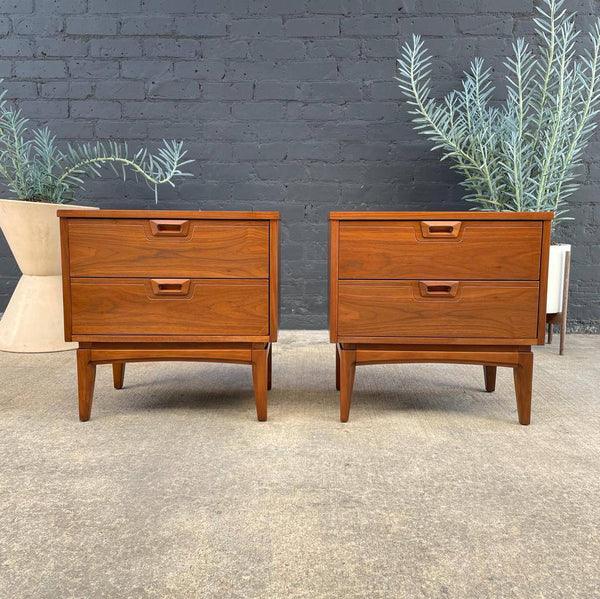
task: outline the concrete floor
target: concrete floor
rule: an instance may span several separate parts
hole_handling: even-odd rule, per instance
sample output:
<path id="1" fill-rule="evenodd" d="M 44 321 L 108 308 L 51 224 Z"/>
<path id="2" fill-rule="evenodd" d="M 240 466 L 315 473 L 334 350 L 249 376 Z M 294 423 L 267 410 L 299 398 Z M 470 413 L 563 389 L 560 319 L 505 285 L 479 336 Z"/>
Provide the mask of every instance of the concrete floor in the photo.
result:
<path id="1" fill-rule="evenodd" d="M 81 424 L 77 419 L 74 353 L 35 355 L 0 354 L 0 597 L 5 598 L 339 598 L 591 598 L 600 596 L 600 337 L 570 335 L 565 356 L 559 357 L 555 346 L 536 349 L 532 426 L 518 426 L 510 370 L 499 370 L 497 393 L 485 394 L 481 367 L 449 365 L 360 366 L 349 424 L 339 424 L 334 378 L 334 352 L 322 334 L 284 333 L 274 352 L 274 386 L 269 399 L 269 422 L 256 422 L 249 367 L 230 365 L 178 363 L 128 365 L 124 390 L 113 390 L 109 366 L 99 367 L 92 421 Z"/>

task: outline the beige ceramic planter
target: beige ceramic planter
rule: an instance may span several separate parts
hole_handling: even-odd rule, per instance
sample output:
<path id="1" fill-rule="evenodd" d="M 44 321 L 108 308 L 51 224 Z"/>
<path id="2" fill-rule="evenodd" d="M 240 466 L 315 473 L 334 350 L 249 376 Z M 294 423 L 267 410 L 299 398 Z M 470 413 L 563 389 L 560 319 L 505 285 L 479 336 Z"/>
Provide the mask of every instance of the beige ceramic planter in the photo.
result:
<path id="1" fill-rule="evenodd" d="M 6 200 L 0 200 L 0 226 L 23 274 L 0 322 L 0 350 L 15 352 L 43 352 L 62 351 L 75 348 L 77 344 L 64 342 L 59 221 L 56 214 L 59 209 L 90 209 L 89 207 Z"/>

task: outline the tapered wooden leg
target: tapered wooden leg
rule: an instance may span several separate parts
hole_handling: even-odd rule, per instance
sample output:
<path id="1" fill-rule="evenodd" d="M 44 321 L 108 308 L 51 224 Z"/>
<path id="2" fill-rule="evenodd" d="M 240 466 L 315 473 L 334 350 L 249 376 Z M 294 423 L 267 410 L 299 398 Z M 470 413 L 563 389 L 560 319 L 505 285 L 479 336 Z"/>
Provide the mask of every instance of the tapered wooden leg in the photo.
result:
<path id="1" fill-rule="evenodd" d="M 348 421 L 356 367 L 356 351 L 348 349 L 341 349 L 340 366 L 340 419 L 342 423 Z"/>
<path id="2" fill-rule="evenodd" d="M 272 344 L 269 345 L 269 346 L 267 362 L 267 389 L 271 391 L 272 385 Z"/>
<path id="3" fill-rule="evenodd" d="M 267 421 L 267 416 L 267 352 L 267 348 L 256 349 L 252 348 L 252 371 L 257 417 L 259 421 Z"/>
<path id="4" fill-rule="evenodd" d="M 552 344 L 553 338 L 553 326 L 555 326 L 551 323 L 548 323 L 548 344 Z"/>
<path id="5" fill-rule="evenodd" d="M 122 362 L 112 363 L 113 373 L 113 380 L 115 389 L 122 389 L 124 382 L 125 366 L 126 364 Z"/>
<path id="6" fill-rule="evenodd" d="M 87 349 L 77 349 L 77 356 L 78 393 L 79 405 L 79 417 L 80 421 L 86 421 L 90 420 L 95 382 L 96 365 L 91 362 L 91 350 Z"/>
<path id="7" fill-rule="evenodd" d="M 565 263 L 563 287 L 563 296 L 561 320 L 560 343 L 559 350 L 559 354 L 563 356 L 564 352 L 567 326 L 568 299 L 570 275 L 571 251 L 567 251 L 565 258 Z"/>
<path id="8" fill-rule="evenodd" d="M 336 344 L 335 350 L 336 364 L 336 390 L 340 391 L 340 358 L 338 345 Z"/>
<path id="9" fill-rule="evenodd" d="M 491 392 L 495 391 L 496 382 L 497 366 L 492 366 L 484 365 L 483 368 L 484 370 L 485 388 L 487 392 Z"/>
<path id="10" fill-rule="evenodd" d="M 532 389 L 533 367 L 533 353 L 519 353 L 519 363 L 514 369 L 514 377 L 515 389 L 518 413 L 519 423 L 523 425 L 530 425 Z"/>
<path id="11" fill-rule="evenodd" d="M 563 311 L 561 315 L 560 331 L 559 348 L 559 355 L 563 355 L 564 353 L 566 337 L 567 327 L 567 312 L 568 290 L 563 297 Z M 568 278 L 567 280 L 564 285 L 568 285 Z"/>

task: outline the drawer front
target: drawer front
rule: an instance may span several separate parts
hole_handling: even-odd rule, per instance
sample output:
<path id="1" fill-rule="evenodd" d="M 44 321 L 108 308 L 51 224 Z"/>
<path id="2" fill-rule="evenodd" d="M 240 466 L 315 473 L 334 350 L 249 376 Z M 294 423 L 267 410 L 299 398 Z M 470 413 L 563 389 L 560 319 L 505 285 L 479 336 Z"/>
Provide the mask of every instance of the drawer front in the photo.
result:
<path id="1" fill-rule="evenodd" d="M 71 286 L 71 314 L 73 335 L 127 335 L 202 336 L 267 335 L 269 331 L 268 280 L 136 279 L 132 278 L 96 279 L 72 279 Z"/>
<path id="2" fill-rule="evenodd" d="M 539 222 L 435 221 L 392 221 L 376 222 L 340 222 L 339 243 L 339 278 L 344 279 L 434 279 L 438 278 L 484 280 L 538 280 L 540 272 L 540 257 L 543 225 Z"/>
<path id="3" fill-rule="evenodd" d="M 338 334 L 343 337 L 411 337 L 456 338 L 535 339 L 537 335 L 538 299 L 539 286 L 537 282 L 519 281 L 514 282 L 456 281 L 339 281 Z"/>
<path id="4" fill-rule="evenodd" d="M 68 223 L 69 239 L 70 273 L 72 277 L 181 277 L 204 278 L 269 278 L 269 223 L 265 221 L 227 221 L 127 219 L 71 219 Z"/>

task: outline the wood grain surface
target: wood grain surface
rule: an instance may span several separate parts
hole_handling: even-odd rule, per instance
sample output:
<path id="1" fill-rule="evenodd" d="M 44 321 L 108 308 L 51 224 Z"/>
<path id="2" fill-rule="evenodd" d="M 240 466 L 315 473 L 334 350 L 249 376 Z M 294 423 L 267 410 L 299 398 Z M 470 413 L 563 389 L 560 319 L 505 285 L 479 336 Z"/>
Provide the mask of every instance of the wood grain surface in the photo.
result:
<path id="1" fill-rule="evenodd" d="M 183 360 L 247 364 L 252 370 L 257 419 L 267 419 L 267 392 L 272 386 L 272 341 L 277 340 L 279 296 L 279 214 L 273 212 L 113 211 L 76 211 L 60 210 L 63 278 L 65 337 L 79 342 L 77 361 L 80 420 L 90 419 L 97 364 L 112 363 L 115 389 L 124 388 L 126 362 Z"/>
<path id="2" fill-rule="evenodd" d="M 330 340 L 336 343 L 336 386 L 340 391 L 340 420 L 348 421 L 356 365 L 432 362 L 483 364 L 485 389 L 491 393 L 495 388 L 497 366 L 513 367 L 519 420 L 524 425 L 530 423 L 533 358 L 530 345 L 544 341 L 547 272 L 552 213 L 491 213 L 429 212 L 403 213 L 331 213 L 330 228 Z"/>
<path id="3" fill-rule="evenodd" d="M 341 220 L 350 221 L 355 220 L 374 221 L 397 220 L 433 220 L 470 221 L 474 220 L 481 221 L 525 221 L 529 220 L 538 221 L 551 221 L 554 217 L 554 212 L 495 212 L 473 211 L 405 211 L 382 212 L 370 211 L 351 211 L 339 212 L 335 211 L 330 213 L 329 220 Z"/>
<path id="4" fill-rule="evenodd" d="M 72 280 L 71 286 L 72 304 L 72 326 L 74 335 L 183 335 L 267 335 L 269 330 L 268 280 L 191 279 L 188 295 L 156 295 L 152 287 L 152 279 L 118 278 L 81 278 Z"/>
<path id="5" fill-rule="evenodd" d="M 418 281 L 340 281 L 339 288 L 338 332 L 340 336 L 349 335 L 371 337 L 383 336 L 410 337 L 478 337 L 535 339 L 537 334 L 538 282 L 490 282 L 464 281 L 459 283 L 456 295 L 447 297 L 422 297 Z"/>
<path id="6" fill-rule="evenodd" d="M 87 219 L 73 219 L 68 221 L 70 273 L 72 277 L 183 277 L 206 278 L 269 278 L 269 221 L 190 221 L 158 219 L 103 219 L 95 220 Z M 168 222 L 173 222 L 173 229 L 168 228 Z"/>
<path id="7" fill-rule="evenodd" d="M 423 235 L 423 221 L 413 221 L 359 222 L 340 222 L 339 245 L 339 279 L 428 279 L 445 278 L 483 280 L 538 280 L 540 272 L 540 252 L 542 236 L 542 222 L 488 222 L 472 221 L 464 222 L 455 236 L 447 235 L 427 237 Z"/>
<path id="8" fill-rule="evenodd" d="M 278 212 L 270 211 L 202 211 L 158 210 L 70 210 L 67 208 L 57 211 L 57 217 L 73 219 L 82 218 L 103 219 L 107 218 L 130 219 L 189 219 L 212 220 L 279 220 L 280 216 Z"/>

